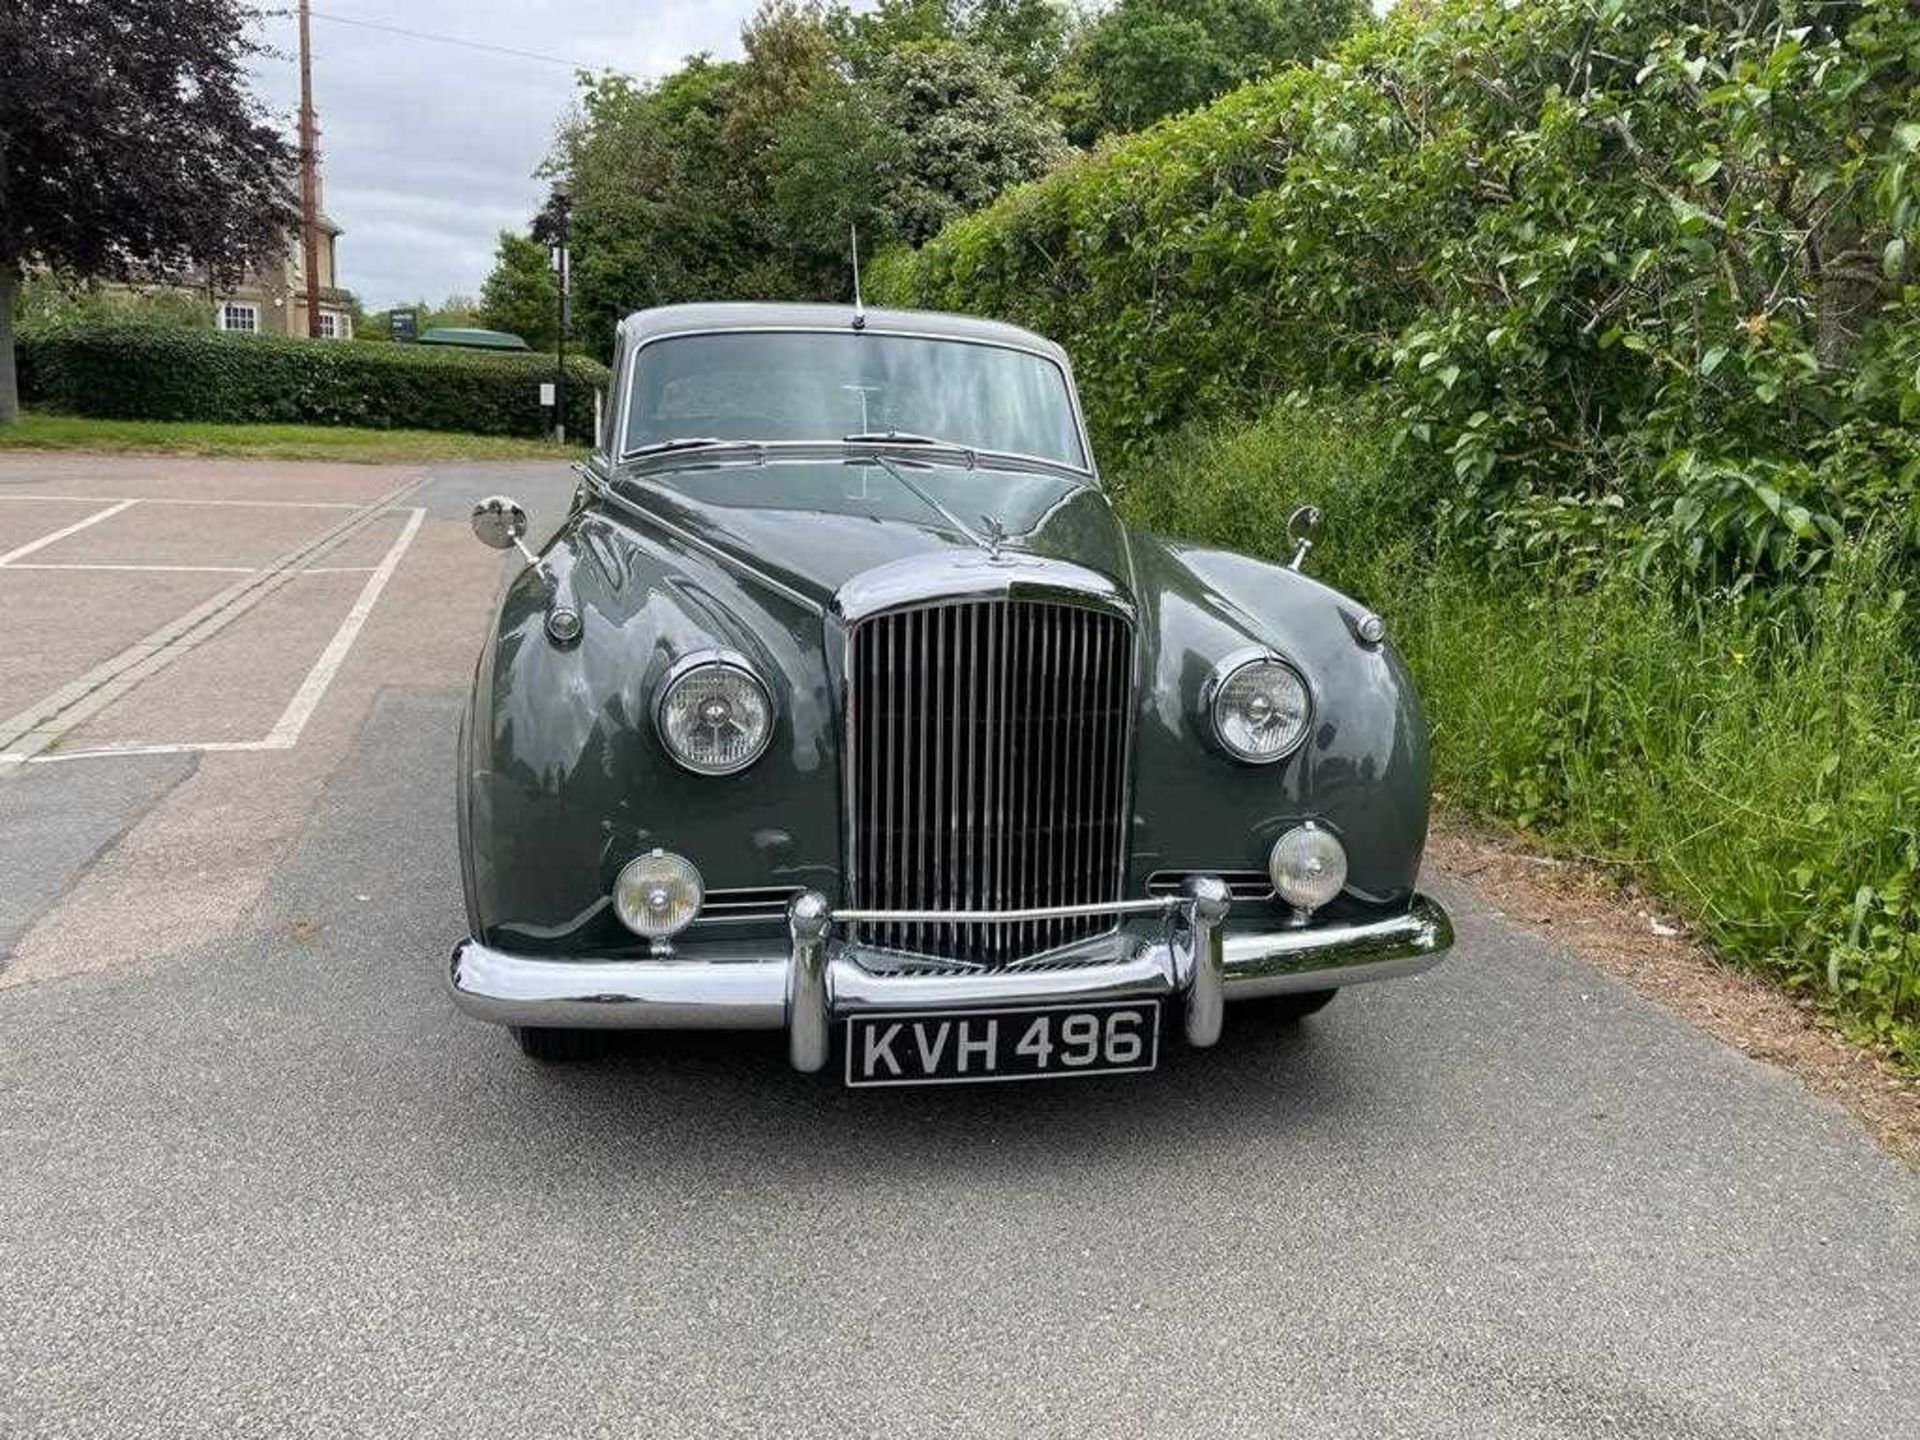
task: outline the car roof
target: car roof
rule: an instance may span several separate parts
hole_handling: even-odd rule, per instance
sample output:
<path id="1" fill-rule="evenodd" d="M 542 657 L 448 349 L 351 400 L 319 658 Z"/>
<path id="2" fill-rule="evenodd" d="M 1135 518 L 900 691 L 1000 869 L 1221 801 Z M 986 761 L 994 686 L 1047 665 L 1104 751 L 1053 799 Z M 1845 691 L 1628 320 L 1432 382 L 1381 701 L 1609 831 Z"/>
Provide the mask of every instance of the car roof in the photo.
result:
<path id="1" fill-rule="evenodd" d="M 622 326 L 632 341 L 641 342 L 669 334 L 771 329 L 853 330 L 856 311 L 849 305 L 761 302 L 708 302 L 665 306 L 631 313 Z M 1067 358 L 1060 346 L 1023 328 L 995 320 L 930 311 L 870 308 L 864 311 L 866 333 L 902 333 L 1001 345 L 1043 353 L 1066 366 Z"/>

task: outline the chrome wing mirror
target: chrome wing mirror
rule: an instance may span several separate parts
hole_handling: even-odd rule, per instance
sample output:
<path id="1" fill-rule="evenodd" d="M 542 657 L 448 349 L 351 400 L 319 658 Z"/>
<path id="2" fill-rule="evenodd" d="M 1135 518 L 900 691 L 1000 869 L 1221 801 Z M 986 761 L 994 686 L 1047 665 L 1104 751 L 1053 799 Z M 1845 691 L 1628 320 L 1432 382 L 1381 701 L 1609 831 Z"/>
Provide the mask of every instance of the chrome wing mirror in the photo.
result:
<path id="1" fill-rule="evenodd" d="M 505 495 L 493 495 L 476 502 L 471 514 L 470 522 L 475 535 L 484 545 L 499 550 L 516 547 L 529 564 L 537 564 L 537 558 L 524 542 L 529 523 L 526 511 L 517 501 Z"/>
<path id="2" fill-rule="evenodd" d="M 1288 563 L 1289 568 L 1297 571 L 1302 569 L 1307 556 L 1314 544 L 1322 521 L 1322 512 L 1316 507 L 1309 505 L 1296 508 L 1288 518 L 1287 532 L 1294 545 L 1294 551 Z"/>

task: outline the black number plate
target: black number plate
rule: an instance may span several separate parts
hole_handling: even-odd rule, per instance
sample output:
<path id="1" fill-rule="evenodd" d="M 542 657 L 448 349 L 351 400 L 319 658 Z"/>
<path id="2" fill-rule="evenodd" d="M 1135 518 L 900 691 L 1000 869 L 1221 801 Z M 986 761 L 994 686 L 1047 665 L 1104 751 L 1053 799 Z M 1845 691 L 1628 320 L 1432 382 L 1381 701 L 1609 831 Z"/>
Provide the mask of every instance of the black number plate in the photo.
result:
<path id="1" fill-rule="evenodd" d="M 1156 1067 L 1160 1002 L 1155 999 L 1129 1002 L 901 1013 L 852 1017 L 846 1021 L 846 1083 L 850 1086 L 938 1084 L 1040 1079 L 1152 1070 Z"/>

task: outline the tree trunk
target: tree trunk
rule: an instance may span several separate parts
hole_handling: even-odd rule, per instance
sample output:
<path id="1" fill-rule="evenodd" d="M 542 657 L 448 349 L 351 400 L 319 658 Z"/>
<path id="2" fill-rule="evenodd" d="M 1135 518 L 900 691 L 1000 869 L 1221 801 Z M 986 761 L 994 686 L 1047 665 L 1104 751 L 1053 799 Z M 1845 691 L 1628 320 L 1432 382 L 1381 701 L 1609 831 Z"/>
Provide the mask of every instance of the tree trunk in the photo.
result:
<path id="1" fill-rule="evenodd" d="M 13 263 L 0 260 L 0 425 L 11 424 L 19 418 L 19 410 L 12 313 L 19 272 Z"/>

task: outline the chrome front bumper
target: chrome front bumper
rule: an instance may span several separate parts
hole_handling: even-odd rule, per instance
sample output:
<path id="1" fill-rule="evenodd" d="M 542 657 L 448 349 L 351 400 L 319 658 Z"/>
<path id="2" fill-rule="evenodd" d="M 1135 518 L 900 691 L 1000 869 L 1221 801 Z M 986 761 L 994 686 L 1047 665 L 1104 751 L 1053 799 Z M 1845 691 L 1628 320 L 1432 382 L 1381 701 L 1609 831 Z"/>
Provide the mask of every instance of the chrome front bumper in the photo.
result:
<path id="1" fill-rule="evenodd" d="M 1225 884 L 1209 877 L 1192 882 L 1184 896 L 1000 913 L 835 910 L 817 891 L 796 896 L 789 910 L 790 945 L 785 954 L 728 959 L 579 960 L 509 954 L 466 939 L 453 949 L 448 982 L 456 1006 L 475 1018 L 513 1026 L 642 1029 L 786 1029 L 794 1068 L 816 1072 L 828 1062 L 833 1022 L 855 1014 L 1155 998 L 1176 1001 L 1187 1043 L 1204 1047 L 1218 1040 L 1226 1000 L 1332 988 L 1414 974 L 1436 965 L 1454 939 L 1449 917 L 1431 898 L 1416 896 L 1406 914 L 1377 921 L 1229 933 L 1224 928 L 1229 903 Z M 834 939 L 834 924 L 1037 920 L 1091 915 L 1164 916 L 1165 926 L 1111 961 L 1065 968 L 1015 968 L 954 974 L 876 973 L 853 945 Z"/>

